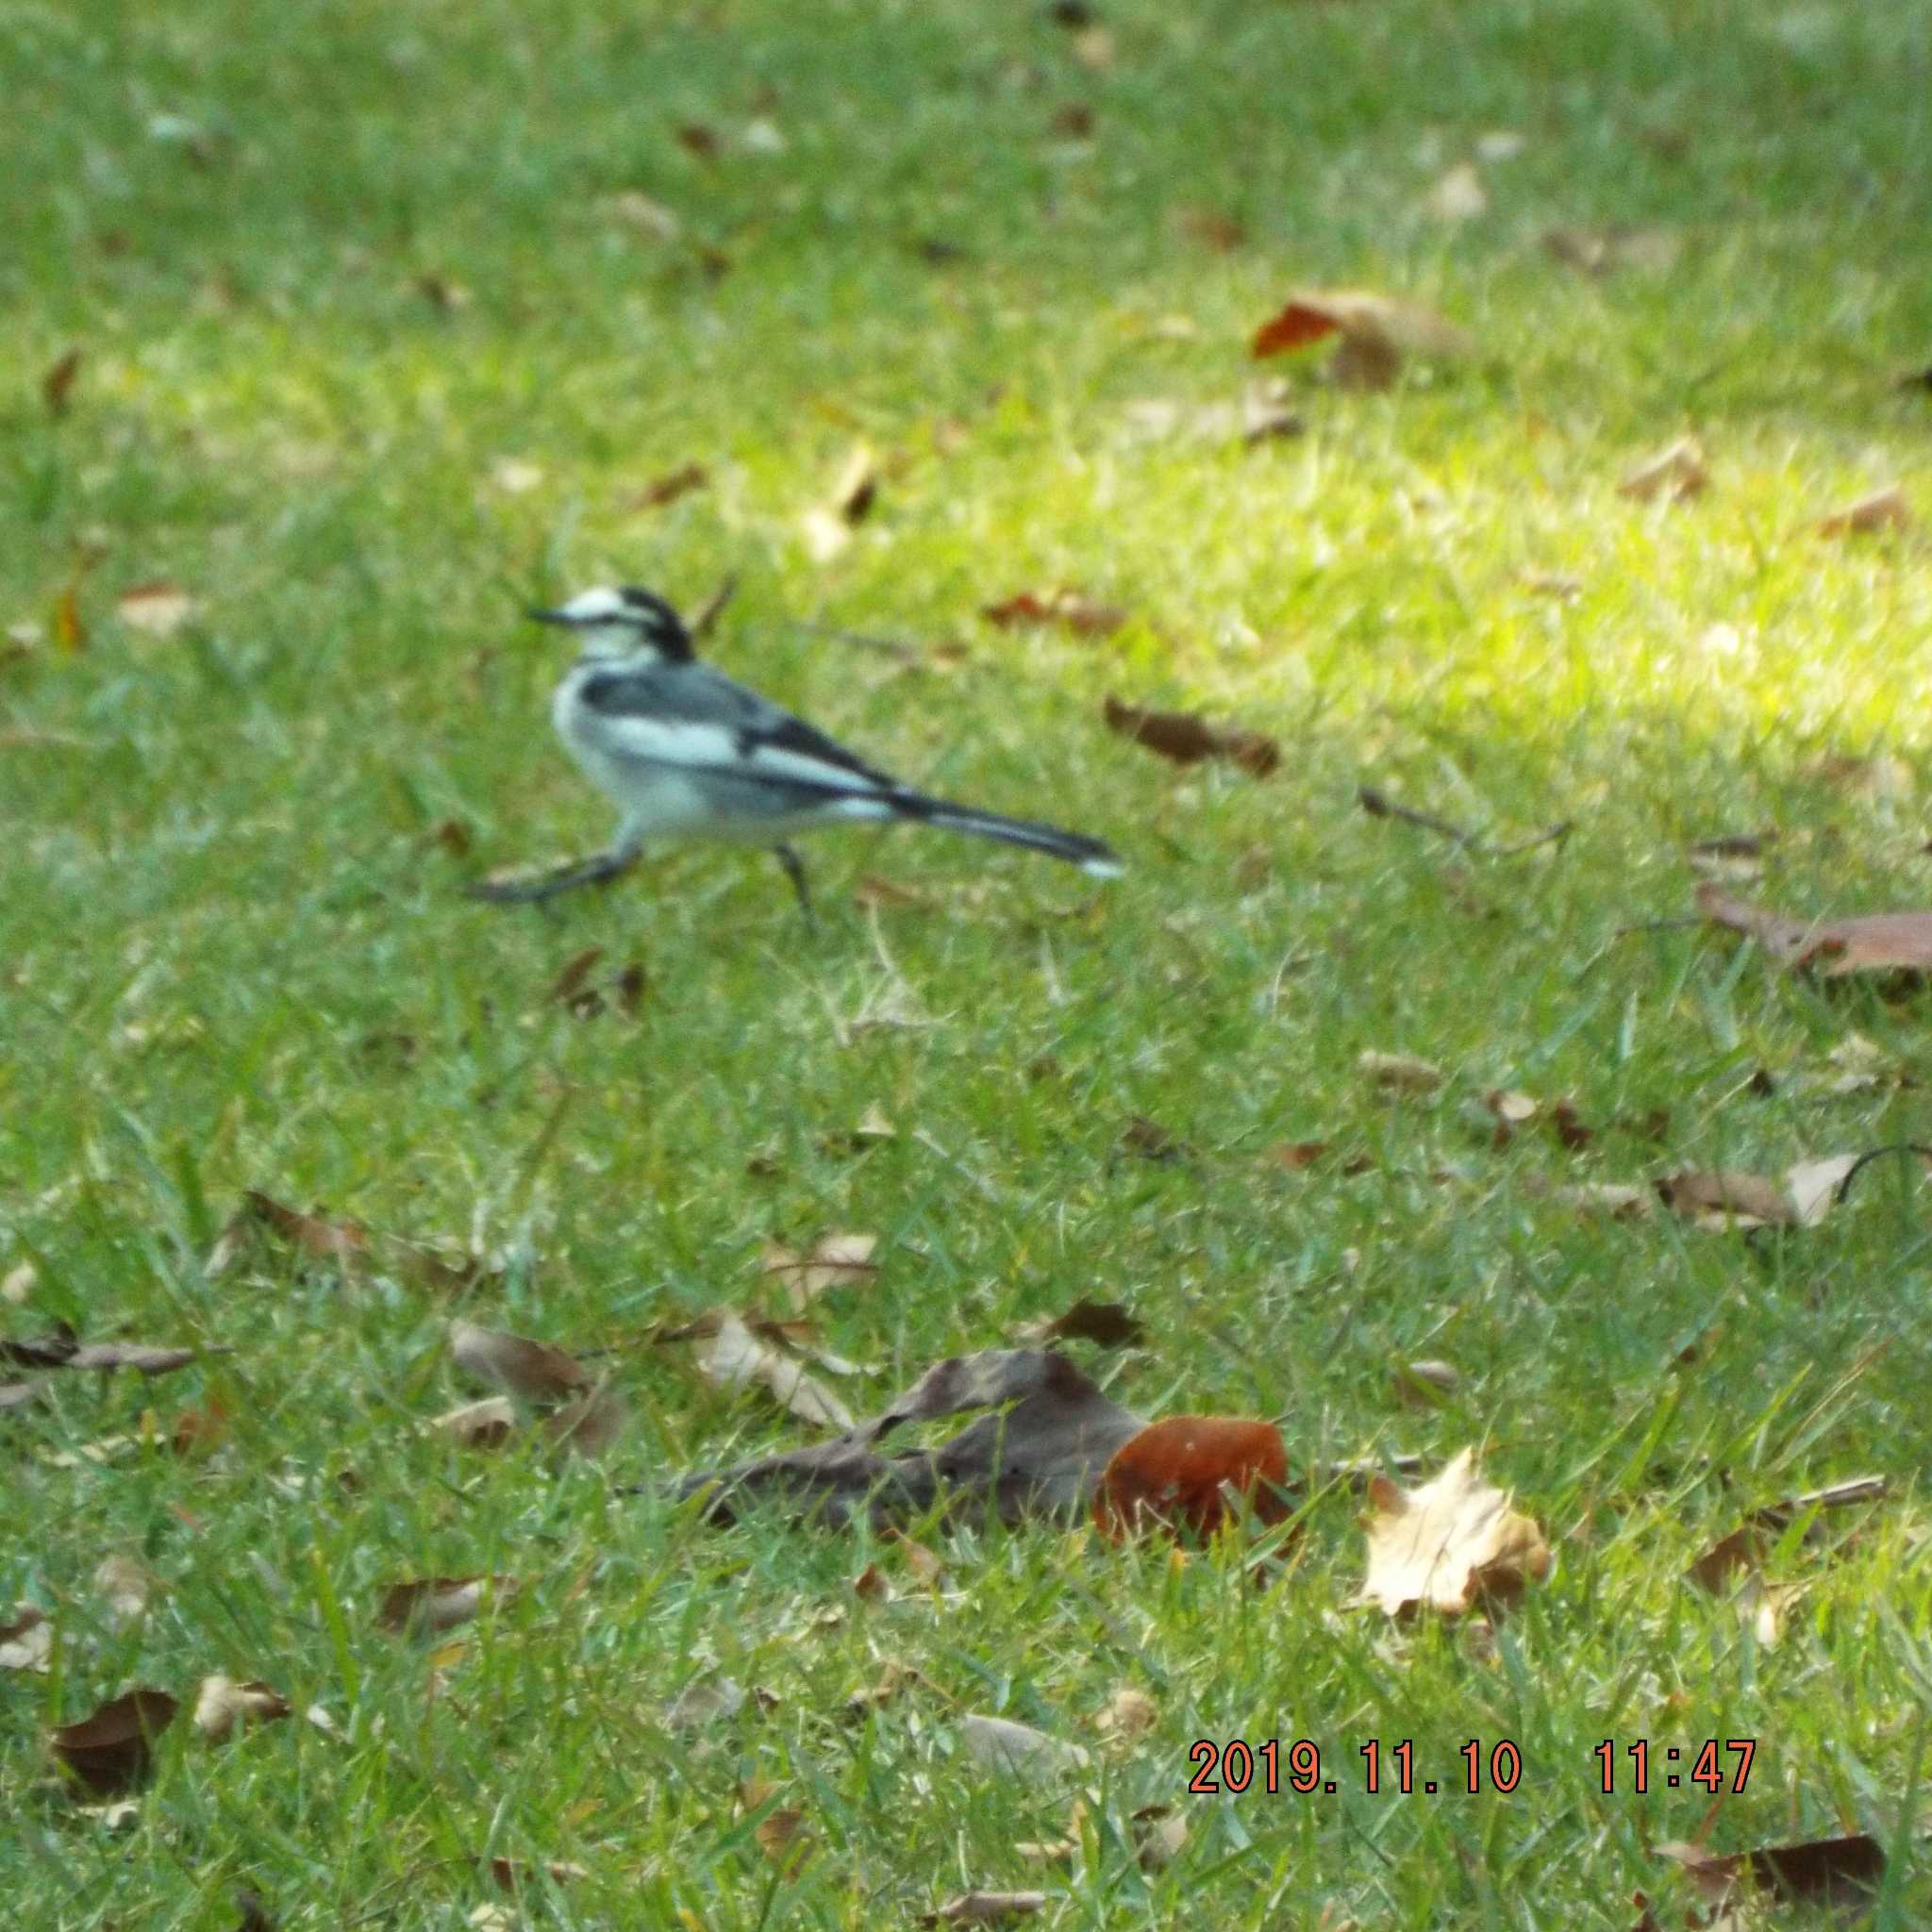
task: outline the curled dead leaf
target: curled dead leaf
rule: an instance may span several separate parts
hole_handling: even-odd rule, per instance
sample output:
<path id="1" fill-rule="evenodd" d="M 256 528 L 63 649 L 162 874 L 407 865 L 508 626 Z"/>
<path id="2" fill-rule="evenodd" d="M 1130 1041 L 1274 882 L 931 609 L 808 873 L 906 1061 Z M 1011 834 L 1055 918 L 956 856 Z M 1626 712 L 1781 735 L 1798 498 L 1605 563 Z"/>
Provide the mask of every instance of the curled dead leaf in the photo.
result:
<path id="1" fill-rule="evenodd" d="M 452 1321 L 449 1330 L 451 1357 L 467 1374 L 532 1402 L 554 1401 L 587 1389 L 593 1379 L 590 1372 L 563 1351 L 546 1343 L 506 1331 L 491 1330 L 462 1321 Z"/>
<path id="2" fill-rule="evenodd" d="M 472 1620 L 489 1601 L 503 1602 L 517 1591 L 519 1580 L 508 1575 L 474 1575 L 465 1577 L 429 1577 L 401 1582 L 385 1588 L 375 1613 L 378 1625 L 392 1632 L 441 1632 Z"/>
<path id="3" fill-rule="evenodd" d="M 1249 348 L 1256 358 L 1291 351 L 1336 336 L 1341 343 L 1328 367 L 1331 377 L 1339 387 L 1368 391 L 1388 390 L 1398 378 L 1405 358 L 1452 360 L 1473 354 L 1474 341 L 1463 330 L 1429 309 L 1366 291 L 1343 289 L 1299 292 L 1255 333 Z"/>
<path id="4" fill-rule="evenodd" d="M 803 1254 L 775 1241 L 766 1241 L 759 1254 L 760 1273 L 775 1277 L 784 1286 L 794 1312 L 801 1312 L 821 1294 L 834 1288 L 870 1283 L 879 1270 L 873 1258 L 879 1245 L 877 1234 L 843 1231 L 823 1235 Z"/>
<path id="5" fill-rule="evenodd" d="M 1870 1835 L 1857 1834 L 1722 1855 L 1712 1853 L 1696 1844 L 1674 1840 L 1657 1843 L 1656 1850 L 1681 1865 L 1705 1901 L 1721 1907 L 1728 1904 L 1741 1888 L 1755 1888 L 1792 1901 L 1809 1898 L 1862 1903 L 1882 1880 L 1887 1861 L 1881 1844 Z"/>
<path id="6" fill-rule="evenodd" d="M 1023 591 L 1005 600 L 982 608 L 981 616 L 1003 629 L 1030 625 L 1057 627 L 1083 637 L 1108 637 L 1127 624 L 1130 614 L 1124 608 L 1097 602 L 1077 591 L 1061 588 L 1043 591 Z"/>
<path id="7" fill-rule="evenodd" d="M 154 1742 L 175 1718 L 178 1702 L 165 1691 L 142 1686 L 106 1702 L 85 1719 L 54 1729 L 47 1740 L 53 1757 L 96 1796 L 113 1796 L 142 1784 L 152 1769 Z"/>
<path id="8" fill-rule="evenodd" d="M 427 1426 L 432 1432 L 443 1434 L 463 1447 L 491 1451 L 504 1445 L 517 1429 L 517 1414 L 513 1405 L 508 1396 L 494 1396 L 458 1407 L 434 1419 Z"/>
<path id="9" fill-rule="evenodd" d="M 1108 1461 L 1092 1505 L 1096 1525 L 1115 1540 L 1158 1528 L 1208 1537 L 1246 1509 L 1261 1524 L 1280 1523 L 1291 1512 L 1282 1493 L 1288 1482 L 1286 1452 L 1278 1430 L 1268 1421 L 1184 1415 L 1158 1421 L 1123 1444 Z"/>
<path id="10" fill-rule="evenodd" d="M 1911 508 L 1901 486 L 1894 483 L 1874 491 L 1820 519 L 1813 527 L 1819 536 L 1839 536 L 1905 530 L 1914 523 Z"/>
<path id="11" fill-rule="evenodd" d="M 1086 1767 L 1091 1760 L 1085 1749 L 1052 1737 L 1035 1727 L 1008 1719 L 980 1714 L 964 1714 L 959 1718 L 958 1734 L 965 1756 L 977 1765 L 1011 1775 L 1028 1783 L 1047 1781 Z"/>
<path id="12" fill-rule="evenodd" d="M 1017 1333 L 1019 1339 L 1036 1343 L 1075 1339 L 1089 1341 L 1104 1348 L 1126 1347 L 1138 1344 L 1144 1335 L 1144 1324 L 1123 1304 L 1081 1299 L 1057 1317 L 1045 1318 L 1024 1325 Z"/>
<path id="13" fill-rule="evenodd" d="M 192 1721 L 194 1727 L 211 1742 L 225 1741 L 241 1724 L 284 1719 L 291 1714 L 291 1706 L 267 1684 L 258 1680 L 238 1681 L 221 1674 L 205 1677 L 199 1688 Z"/>
<path id="14" fill-rule="evenodd" d="M 1681 437 L 1626 474 L 1617 486 L 1617 494 L 1636 500 L 1683 502 L 1701 492 L 1710 481 L 1704 451 L 1696 437 Z"/>
<path id="15" fill-rule="evenodd" d="M 1380 1476 L 1371 1483 L 1370 1494 L 1376 1512 L 1367 1526 L 1368 1574 L 1355 1603 L 1377 1606 L 1393 1618 L 1424 1607 L 1458 1616 L 1479 1601 L 1503 1604 L 1521 1592 L 1527 1580 L 1543 1580 L 1552 1567 L 1552 1555 L 1534 1521 L 1511 1508 L 1509 1494 L 1482 1481 L 1475 1473 L 1474 1449 L 1463 1450 L 1434 1481 L 1407 1492 Z"/>
<path id="16" fill-rule="evenodd" d="M 1271 738 L 1245 728 L 1215 726 L 1197 714 L 1152 710 L 1129 705 L 1108 693 L 1104 702 L 1104 718 L 1109 729 L 1183 766 L 1210 758 L 1227 758 L 1257 777 L 1274 773 L 1280 762 L 1279 745 Z"/>
<path id="17" fill-rule="evenodd" d="M 1824 977 L 1834 978 L 1859 973 L 1920 974 L 1932 971 L 1932 912 L 1886 913 L 1810 922 L 1793 919 L 1730 898 L 1714 882 L 1705 882 L 1696 891 L 1697 909 L 1711 923 L 1754 938 L 1779 965 L 1795 972 L 1822 964 Z"/>

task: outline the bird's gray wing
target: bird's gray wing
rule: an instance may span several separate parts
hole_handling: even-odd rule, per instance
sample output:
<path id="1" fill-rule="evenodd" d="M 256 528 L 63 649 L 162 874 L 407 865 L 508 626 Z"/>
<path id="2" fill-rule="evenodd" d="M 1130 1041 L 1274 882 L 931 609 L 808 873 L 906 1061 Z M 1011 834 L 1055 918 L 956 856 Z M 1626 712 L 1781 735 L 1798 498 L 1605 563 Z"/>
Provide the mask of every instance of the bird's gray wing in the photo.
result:
<path id="1" fill-rule="evenodd" d="M 806 785 L 837 792 L 898 791 L 897 781 L 800 719 L 708 666 L 700 664 L 661 664 L 596 672 L 578 688 L 587 736 L 609 755 L 679 768 L 724 771 L 791 786 Z"/>

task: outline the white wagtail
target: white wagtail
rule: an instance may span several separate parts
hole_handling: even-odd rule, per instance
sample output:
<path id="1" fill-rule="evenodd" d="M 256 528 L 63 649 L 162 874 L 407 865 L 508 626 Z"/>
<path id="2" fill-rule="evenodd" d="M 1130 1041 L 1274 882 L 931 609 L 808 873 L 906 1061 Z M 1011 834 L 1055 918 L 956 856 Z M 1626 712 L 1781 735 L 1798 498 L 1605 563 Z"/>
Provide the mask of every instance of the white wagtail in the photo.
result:
<path id="1" fill-rule="evenodd" d="M 617 802 L 623 814 L 615 839 L 599 856 L 536 879 L 475 884 L 474 895 L 496 901 L 531 901 L 614 878 L 631 867 L 650 841 L 686 838 L 735 840 L 772 845 L 809 918 L 811 909 L 803 863 L 787 840 L 792 833 L 840 824 L 905 822 L 934 825 L 1041 852 L 1101 877 L 1119 874 L 1122 862 L 1104 841 L 1045 824 L 943 802 L 908 788 L 794 716 L 695 658 L 691 637 L 672 606 L 646 590 L 591 589 L 556 608 L 530 611 L 536 621 L 568 627 L 579 638 L 580 657 L 555 691 L 551 713 L 558 736 L 591 781 Z"/>

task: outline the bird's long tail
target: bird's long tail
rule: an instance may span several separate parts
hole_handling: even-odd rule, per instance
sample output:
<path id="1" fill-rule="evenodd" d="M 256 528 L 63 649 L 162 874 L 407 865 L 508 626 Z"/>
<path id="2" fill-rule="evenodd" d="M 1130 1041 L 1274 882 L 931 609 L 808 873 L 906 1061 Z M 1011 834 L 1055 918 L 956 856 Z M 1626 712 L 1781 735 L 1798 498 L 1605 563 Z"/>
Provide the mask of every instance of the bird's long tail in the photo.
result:
<path id="1" fill-rule="evenodd" d="M 892 801 L 900 816 L 948 829 L 1036 851 L 1076 866 L 1094 877 L 1116 877 L 1124 870 L 1121 859 L 1105 841 L 1041 823 L 949 804 L 915 793 L 896 793 Z"/>

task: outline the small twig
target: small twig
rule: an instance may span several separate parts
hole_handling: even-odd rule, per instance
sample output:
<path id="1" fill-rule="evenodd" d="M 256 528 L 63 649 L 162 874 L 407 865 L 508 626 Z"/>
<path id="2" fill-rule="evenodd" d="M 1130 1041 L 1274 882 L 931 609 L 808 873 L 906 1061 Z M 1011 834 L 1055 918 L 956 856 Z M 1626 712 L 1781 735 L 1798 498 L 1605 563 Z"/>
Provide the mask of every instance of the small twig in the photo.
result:
<path id="1" fill-rule="evenodd" d="M 1833 1193 L 1834 1205 L 1840 1205 L 1846 1200 L 1853 1179 L 1872 1161 L 1889 1154 L 1911 1154 L 1932 1162 L 1932 1148 L 1919 1143 L 1900 1142 L 1882 1145 L 1861 1154 L 1842 1177 Z"/>
<path id="2" fill-rule="evenodd" d="M 924 661 L 924 654 L 917 646 L 896 640 L 814 622 L 793 619 L 793 627 L 810 634 L 826 638 L 851 645 L 880 652 L 905 667 L 917 666 Z"/>
<path id="3" fill-rule="evenodd" d="M 689 634 L 694 639 L 701 641 L 708 637 L 724 611 L 735 596 L 738 587 L 738 575 L 734 573 L 726 575 L 708 600 L 700 608 L 688 625 Z"/>
<path id="4" fill-rule="evenodd" d="M 1362 808 L 1373 816 L 1399 821 L 1450 839 L 1472 855 L 1481 854 L 1496 858 L 1515 857 L 1567 839 L 1574 829 L 1574 821 L 1564 821 L 1528 838 L 1501 847 L 1490 844 L 1485 838 L 1440 817 L 1402 805 L 1373 786 L 1358 786 L 1357 797 Z"/>
<path id="5" fill-rule="evenodd" d="M 1374 788 L 1364 785 L 1358 788 L 1358 801 L 1364 810 L 1374 816 L 1392 819 L 1435 832 L 1470 850 L 1475 850 L 1482 842 L 1476 836 L 1441 818 L 1401 805 Z"/>

